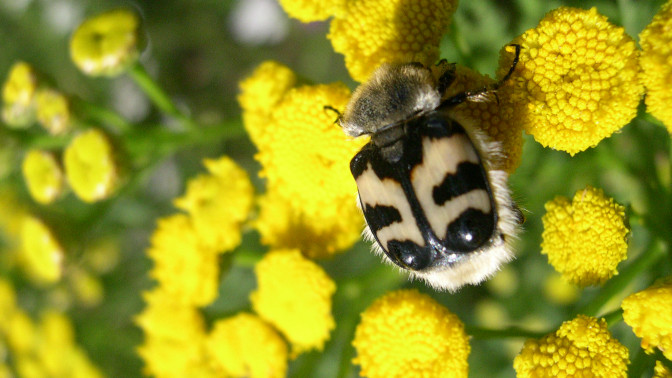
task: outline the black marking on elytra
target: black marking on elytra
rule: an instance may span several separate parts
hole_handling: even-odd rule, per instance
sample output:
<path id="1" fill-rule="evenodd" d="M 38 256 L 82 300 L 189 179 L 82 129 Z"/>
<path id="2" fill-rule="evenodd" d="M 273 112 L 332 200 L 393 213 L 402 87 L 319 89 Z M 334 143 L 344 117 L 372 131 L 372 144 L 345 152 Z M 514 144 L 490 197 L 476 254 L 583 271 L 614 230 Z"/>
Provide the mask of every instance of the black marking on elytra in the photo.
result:
<path id="1" fill-rule="evenodd" d="M 401 215 L 398 209 L 392 206 L 377 205 L 373 206 L 366 204 L 363 210 L 365 218 L 372 232 L 375 234 L 381 229 L 394 223 L 403 221 Z"/>
<path id="2" fill-rule="evenodd" d="M 463 162 L 458 165 L 456 173 L 447 173 L 442 183 L 434 187 L 432 193 L 434 202 L 439 206 L 454 198 L 476 189 L 488 190 L 487 179 L 479 164 L 468 162 Z"/>
<path id="3" fill-rule="evenodd" d="M 458 252 L 468 252 L 473 251 L 481 247 L 489 241 L 495 231 L 495 218 L 492 212 L 488 213 L 483 213 L 482 211 L 470 208 L 463 212 L 459 217 L 449 224 L 447 228 L 446 239 L 447 243 Z"/>

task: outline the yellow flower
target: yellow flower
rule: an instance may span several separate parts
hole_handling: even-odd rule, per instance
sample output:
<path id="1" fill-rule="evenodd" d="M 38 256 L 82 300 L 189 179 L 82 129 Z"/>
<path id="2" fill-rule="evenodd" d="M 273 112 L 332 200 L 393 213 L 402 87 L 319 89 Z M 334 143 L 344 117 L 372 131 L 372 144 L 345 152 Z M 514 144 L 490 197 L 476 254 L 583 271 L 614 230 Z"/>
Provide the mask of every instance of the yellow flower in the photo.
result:
<path id="1" fill-rule="evenodd" d="M 623 310 L 623 318 L 626 323 L 632 327 L 634 333 L 642 339 L 641 345 L 647 352 L 652 353 L 654 346 L 661 350 L 666 358 L 672 360 L 672 311 L 669 310 L 672 303 L 672 276 L 668 278 L 660 281 L 648 288 L 642 291 L 633 294 L 624 299 L 621 306 Z"/>
<path id="2" fill-rule="evenodd" d="M 50 134 L 55 135 L 62 134 L 70 128 L 71 124 L 71 114 L 69 101 L 65 95 L 56 90 L 47 88 L 38 90 L 36 97 L 36 113 L 37 119 L 40 123 Z"/>
<path id="3" fill-rule="evenodd" d="M 468 337 L 459 318 L 430 297 L 415 290 L 400 290 L 389 293 L 375 301 L 361 316 L 361 320 L 356 329 L 353 344 L 357 352 L 357 357 L 352 361 L 361 366 L 361 375 L 369 378 L 380 377 L 466 377 L 468 373 L 468 364 L 467 359 L 470 352 Z"/>
<path id="4" fill-rule="evenodd" d="M 141 27 L 141 20 L 137 13 L 129 9 L 117 9 L 100 14 L 85 21 L 79 26 L 73 34 L 70 43 L 70 56 L 77 67 L 86 74 L 93 76 L 116 76 L 124 71 L 137 60 L 145 44 L 145 37 Z"/>
<path id="5" fill-rule="evenodd" d="M 173 297 L 175 301 L 198 306 L 203 306 L 212 302 L 217 296 L 219 277 L 219 271 L 216 251 L 205 247 L 201 244 L 190 218 L 183 214 L 177 214 L 159 220 L 157 228 L 151 238 L 151 245 L 147 251 L 148 256 L 153 260 L 154 266 L 150 272 L 150 276 L 158 281 L 162 288 Z"/>
<path id="6" fill-rule="evenodd" d="M 21 234 L 22 247 L 20 256 L 24 266 L 27 271 L 36 281 L 44 283 L 53 283 L 60 280 L 63 270 L 64 250 L 55 238 L 50 230 L 42 221 L 35 217 L 26 215 L 23 219 Z"/>
<path id="7" fill-rule="evenodd" d="M 280 0 L 279 2 L 284 10 L 292 17 L 304 22 L 308 22 L 321 21 L 325 20 L 331 16 L 339 13 L 344 7 L 348 0 Z"/>
<path id="8" fill-rule="evenodd" d="M 205 359 L 205 349 L 204 345 L 206 338 L 204 321 L 198 310 L 194 307 L 186 305 L 174 299 L 171 294 L 161 288 L 157 288 L 143 295 L 147 306 L 136 318 L 136 322 L 144 332 L 145 338 L 144 342 L 138 349 L 139 354 L 145 362 L 144 374 L 165 377 L 175 377 L 196 376 L 198 372 L 208 371 Z"/>
<path id="9" fill-rule="evenodd" d="M 384 62 L 418 62 L 428 65 L 435 63 L 439 56 L 439 43 L 449 24 L 458 1 L 448 0 L 422 0 L 416 1 L 394 0 L 387 1 L 367 0 L 359 1 L 347 1 L 344 8 L 337 13 L 332 21 L 328 37 L 331 41 L 335 51 L 345 55 L 345 64 L 352 78 L 360 82 L 366 81 L 374 69 Z"/>
<path id="10" fill-rule="evenodd" d="M 504 156 L 493 156 L 493 161 L 488 162 L 496 169 L 501 169 L 511 173 L 519 166 L 521 160 L 523 140 L 522 133 L 522 125 L 519 118 L 512 112 L 510 107 L 501 106 L 498 97 L 491 96 L 487 101 L 467 101 L 455 107 L 452 111 L 452 116 L 461 123 L 465 125 L 471 125 L 471 129 L 482 130 L 493 140 L 500 143 Z M 446 92 L 443 98 L 448 98 L 456 94 L 466 91 L 479 89 L 487 85 L 493 84 L 495 80 L 463 66 L 456 66 L 456 79 Z"/>
<path id="11" fill-rule="evenodd" d="M 672 371 L 668 370 L 660 361 L 656 361 L 654 369 L 654 373 L 653 378 L 672 378 Z"/>
<path id="12" fill-rule="evenodd" d="M 37 89 L 37 75 L 31 66 L 24 62 L 17 62 L 11 68 L 3 87 L 3 102 L 2 117 L 9 127 L 29 127 L 35 116 L 34 111 L 34 103 L 35 93 Z"/>
<path id="13" fill-rule="evenodd" d="M 303 257 L 298 250 L 278 250 L 267 253 L 264 257 L 255 267 L 255 272 L 257 279 L 257 290 L 250 294 L 253 309 L 264 319 L 276 327 L 288 340 L 292 345 L 292 352 L 294 356 L 311 349 L 321 350 L 335 324 L 331 311 L 331 298 L 336 288 L 334 283 L 324 271 L 315 263 Z"/>
<path id="14" fill-rule="evenodd" d="M 286 377 L 288 352 L 285 342 L 274 329 L 255 315 L 245 313 L 241 313 L 233 317 L 216 321 L 206 343 L 207 350 L 217 368 L 222 370 L 225 376 L 260 378 Z"/>
<path id="15" fill-rule="evenodd" d="M 522 123 L 525 130 L 544 146 L 565 151 L 572 155 L 594 146 L 628 123 L 635 116 L 643 90 L 639 77 L 638 52 L 634 41 L 621 28 L 610 24 L 605 16 L 598 14 L 595 8 L 589 10 L 561 7 L 548 13 L 536 28 L 529 30 L 511 42 L 522 45 L 518 69 L 501 98 L 504 106 L 510 107 L 514 117 Z M 502 53 L 500 70 L 508 69 L 511 60 L 510 53 Z"/>
<path id="16" fill-rule="evenodd" d="M 104 294 L 104 289 L 100 280 L 94 275 L 79 267 L 72 267 L 69 273 L 71 288 L 77 300 L 81 305 L 89 307 L 96 306 L 103 300 Z"/>
<path id="17" fill-rule="evenodd" d="M 667 127 L 668 131 L 672 134 L 672 109 L 669 104 L 672 103 L 672 91 L 669 86 L 672 81 L 672 1 L 668 0 L 654 17 L 652 21 L 639 35 L 641 49 L 640 64 L 642 71 L 642 78 L 646 91 L 645 101 L 648 112 L 658 119 Z"/>
<path id="18" fill-rule="evenodd" d="M 118 240 L 112 237 L 108 237 L 102 239 L 96 240 L 87 246 L 87 249 L 84 255 L 86 265 L 94 272 L 98 274 L 103 274 L 108 273 L 116 267 L 120 258 L 120 248 Z"/>
<path id="19" fill-rule="evenodd" d="M 60 166 L 55 159 L 53 155 L 48 152 L 34 149 L 28 151 L 23 161 L 22 168 L 23 175 L 30 193 L 34 200 L 42 204 L 48 204 L 52 202 L 61 194 L 63 186 L 63 174 Z"/>
<path id="20" fill-rule="evenodd" d="M 10 281 L 0 278 L 0 336 L 7 331 L 6 326 L 7 326 L 10 315 L 14 312 L 17 307 L 16 298 L 16 293 Z"/>
<path id="21" fill-rule="evenodd" d="M 64 161 L 66 176 L 71 187 L 77 196 L 85 202 L 93 202 L 104 199 L 110 196 L 116 187 L 118 179 L 113 147 L 102 132 L 96 129 L 90 129 L 75 137 L 65 151 L 64 156 Z"/>
<path id="22" fill-rule="evenodd" d="M 7 322 L 4 326 L 6 330 L 5 338 L 10 349 L 13 353 L 13 355 L 19 355 L 28 354 L 33 348 L 36 341 L 36 332 L 34 323 L 27 313 L 21 309 L 17 309 L 10 314 Z"/>
<path id="23" fill-rule="evenodd" d="M 542 218 L 544 229 L 542 236 L 542 254 L 548 255 L 549 262 L 567 281 L 581 286 L 600 285 L 617 273 L 617 265 L 627 257 L 627 240 L 628 229 L 625 224 L 625 208 L 603 194 L 603 190 L 588 187 L 576 193 L 571 203 L 564 197 L 557 197 L 545 205 L 546 213 Z"/>
<path id="24" fill-rule="evenodd" d="M 189 213 L 195 231 L 203 245 L 208 248 L 220 252 L 231 251 L 241 243 L 241 224 L 246 220 L 251 210 L 253 197 L 253 187 L 246 172 L 228 157 L 225 156 L 217 160 L 205 159 L 205 164 L 210 174 L 206 175 L 200 175 L 188 182 L 185 195 L 175 200 L 175 205 Z"/>
<path id="25" fill-rule="evenodd" d="M 240 85 L 243 92 L 239 98 L 243 111 L 243 119 L 248 133 L 260 152 L 255 156 L 263 168 L 259 175 L 267 179 L 267 193 L 260 201 L 260 215 L 254 225 L 261 234 L 263 243 L 278 248 L 297 248 L 312 257 L 329 255 L 349 247 L 358 239 L 363 225 L 363 220 L 355 201 L 356 186 L 349 171 L 349 162 L 366 140 L 348 141 L 343 133 L 334 123 L 336 115 L 323 109 L 327 105 L 342 109 L 348 100 L 350 91 L 342 84 L 307 86 L 288 89 L 295 79 L 287 69 L 274 63 L 265 63 Z M 273 86 L 267 83 L 274 77 L 279 77 L 279 82 Z M 254 101 L 256 96 L 263 107 Z"/>
<path id="26" fill-rule="evenodd" d="M 567 305 L 576 301 L 579 297 L 580 293 L 577 287 L 569 283 L 560 275 L 556 274 L 552 274 L 547 277 L 544 282 L 544 294 L 552 303 L 556 303 L 562 305 Z"/>
<path id="27" fill-rule="evenodd" d="M 514 360 L 514 367 L 518 377 L 572 377 L 576 376 L 605 377 L 627 377 L 628 349 L 619 343 L 609 332 L 605 321 L 579 314 L 574 320 L 564 322 L 556 332 L 547 335 L 538 340 L 530 339 L 526 341 L 520 353 Z"/>

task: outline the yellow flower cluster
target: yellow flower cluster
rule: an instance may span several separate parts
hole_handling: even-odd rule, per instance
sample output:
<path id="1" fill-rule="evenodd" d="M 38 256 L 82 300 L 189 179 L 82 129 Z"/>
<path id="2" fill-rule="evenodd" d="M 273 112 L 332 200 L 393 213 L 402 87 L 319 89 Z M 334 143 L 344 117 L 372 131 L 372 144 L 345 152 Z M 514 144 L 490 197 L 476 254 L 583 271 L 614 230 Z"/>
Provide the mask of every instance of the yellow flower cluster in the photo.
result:
<path id="1" fill-rule="evenodd" d="M 3 99 L 2 119 L 8 126 L 17 128 L 30 126 L 35 117 L 34 100 L 38 82 L 37 74 L 31 66 L 24 62 L 17 62 L 11 68 L 4 84 L 2 93 Z"/>
<path id="2" fill-rule="evenodd" d="M 646 91 L 645 102 L 647 106 L 647 111 L 662 122 L 672 134 L 672 108 L 670 104 L 672 100 L 672 92 L 669 87 L 672 82 L 672 1 L 668 0 L 654 17 L 652 21 L 639 35 L 640 45 L 642 49 L 640 60 L 642 72 L 642 78 Z"/>
<path id="3" fill-rule="evenodd" d="M 52 153 L 34 149 L 27 152 L 22 165 L 22 172 L 31 196 L 39 203 L 44 204 L 48 204 L 52 202 L 62 193 L 64 180 L 62 170 Z"/>
<path id="4" fill-rule="evenodd" d="M 510 107 L 525 130 L 544 146 L 568 152 L 570 156 L 594 146 L 628 123 L 636 114 L 643 90 L 639 77 L 638 51 L 632 38 L 625 34 L 623 28 L 614 26 L 594 8 L 589 10 L 561 7 L 548 13 L 536 28 L 529 30 L 511 42 L 522 46 L 517 73 L 511 78 L 512 85 L 502 96 L 503 106 Z M 502 60 L 510 62 L 509 53 L 502 55 Z M 508 64 L 500 64 L 500 70 L 507 69 Z"/>
<path id="5" fill-rule="evenodd" d="M 241 90 L 239 101 L 242 108 L 245 127 L 259 151 L 255 158 L 262 164 L 261 177 L 266 178 L 266 194 L 259 199 L 260 213 L 254 225 L 261 234 L 262 242 L 275 248 L 297 248 L 310 257 L 327 256 L 351 246 L 359 237 L 363 224 L 355 199 L 356 187 L 349 171 L 349 161 L 366 141 L 362 140 L 353 141 L 347 140 L 343 133 L 334 123 L 336 115 L 324 110 L 325 105 L 343 109 L 351 92 L 342 84 L 337 84 L 293 87 L 296 79 L 289 69 L 275 62 L 266 62 L 240 84 Z"/>
<path id="6" fill-rule="evenodd" d="M 514 367 L 518 377 L 572 377 L 577 376 L 606 377 L 627 377 L 628 349 L 613 338 L 609 331 L 605 320 L 579 315 L 573 320 L 564 322 L 556 332 L 547 335 L 538 340 L 530 339 L 526 341 L 520 353 L 514 360 Z"/>
<path id="7" fill-rule="evenodd" d="M 2 352 L 9 352 L 17 374 L 22 377 L 102 377 L 101 372 L 91 363 L 83 350 L 74 343 L 74 331 L 69 319 L 62 313 L 52 310 L 44 311 L 38 323 L 34 322 L 30 317 L 27 312 L 18 306 L 15 291 L 9 282 L 0 278 L 0 340 L 6 341 L 8 349 Z"/>
<path id="8" fill-rule="evenodd" d="M 292 355 L 297 355 L 311 349 L 322 349 L 335 325 L 331 310 L 331 298 L 336 289 L 334 282 L 317 264 L 303 257 L 298 250 L 275 250 L 267 253 L 264 257 L 255 267 L 255 273 L 257 277 L 257 290 L 250 294 L 253 309 L 264 319 L 276 327 L 289 341 L 292 345 Z"/>
<path id="9" fill-rule="evenodd" d="M 656 361 L 656 365 L 655 363 L 653 378 L 672 378 L 672 371 L 667 369 L 660 361 Z"/>
<path id="10" fill-rule="evenodd" d="M 86 202 L 95 202 L 107 198 L 114 193 L 118 183 L 118 170 L 112 145 L 103 132 L 97 129 L 90 129 L 75 137 L 65 150 L 63 159 L 67 179 L 70 186 L 78 197 Z"/>
<path id="11" fill-rule="evenodd" d="M 634 333 L 642 339 L 641 345 L 647 352 L 652 353 L 654 346 L 661 350 L 666 358 L 672 360 L 672 311 L 670 311 L 672 300 L 672 277 L 668 277 L 647 289 L 633 294 L 624 299 L 621 306 L 623 310 L 623 318 L 626 323 L 632 327 Z"/>
<path id="12" fill-rule="evenodd" d="M 457 0 L 424 0 L 416 1 L 394 0 L 387 1 L 367 0 L 339 0 L 335 1 L 315 0 L 284 0 L 280 3 L 288 14 L 304 22 L 319 21 L 333 16 L 328 37 L 331 41 L 335 51 L 344 54 L 346 66 L 352 78 L 360 82 L 365 82 L 376 67 L 385 62 L 420 62 L 426 65 L 432 64 L 439 58 L 439 43 L 450 22 L 452 16 L 457 6 Z"/>
<path id="13" fill-rule="evenodd" d="M 358 354 L 353 362 L 361 366 L 361 374 L 369 378 L 382 377 L 466 377 L 468 373 L 467 359 L 470 352 L 468 338 L 460 319 L 430 297 L 415 290 L 400 290 L 389 293 L 375 301 L 361 316 L 361 320 L 356 329 L 353 344 Z"/>
<path id="14" fill-rule="evenodd" d="M 141 20 L 138 14 L 130 9 L 115 9 L 87 19 L 76 29 L 71 38 L 70 45 L 70 52 L 71 58 L 77 67 L 86 74 L 93 76 L 114 76 L 121 73 L 137 60 L 145 44 L 145 38 L 144 33 L 141 29 Z"/>
<path id="15" fill-rule="evenodd" d="M 53 283 L 57 281 L 61 278 L 63 271 L 64 250 L 51 231 L 40 219 L 32 216 L 24 216 L 22 219 L 20 260 L 23 264 L 24 268 L 32 278 L 41 283 Z"/>
<path id="16" fill-rule="evenodd" d="M 546 213 L 542 218 L 544 229 L 542 236 L 542 254 L 548 255 L 549 262 L 567 281 L 582 286 L 597 285 L 603 283 L 617 273 L 617 264 L 627 257 L 627 240 L 628 229 L 625 223 L 625 208 L 604 195 L 602 190 L 590 187 L 578 191 L 571 202 L 566 197 L 557 197 L 545 205 Z"/>

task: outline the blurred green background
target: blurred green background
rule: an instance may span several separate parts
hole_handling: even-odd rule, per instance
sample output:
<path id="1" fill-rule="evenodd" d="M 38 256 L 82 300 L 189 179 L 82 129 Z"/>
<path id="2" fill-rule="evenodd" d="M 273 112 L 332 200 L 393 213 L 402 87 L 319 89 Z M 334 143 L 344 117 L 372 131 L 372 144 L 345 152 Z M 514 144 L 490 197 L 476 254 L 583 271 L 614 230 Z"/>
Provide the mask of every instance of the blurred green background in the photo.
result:
<path id="1" fill-rule="evenodd" d="M 140 59 L 157 81 L 190 116 L 201 124 L 223 123 L 232 129 L 229 137 L 179 150 L 144 172 L 142 177 L 111 200 L 92 205 L 81 203 L 71 195 L 48 207 L 38 206 L 28 197 L 18 169 L 23 149 L 24 133 L 0 130 L 0 148 L 17 152 L 3 161 L 7 174 L 1 179 L 23 193 L 21 201 L 47 220 L 58 220 L 55 231 L 64 241 L 70 259 L 78 259 L 88 244 L 109 236 L 119 241 L 121 254 L 117 268 L 101 277 L 105 292 L 104 302 L 94 308 L 74 305 L 67 310 L 76 327 L 76 338 L 92 359 L 108 376 L 140 377 L 142 364 L 135 351 L 143 336 L 131 319 L 143 308 L 140 292 L 152 286 L 146 274 L 150 264 L 144 253 L 158 217 L 174 212 L 171 200 L 182 193 L 187 179 L 202 171 L 201 159 L 228 154 L 249 171 L 261 191 L 264 183 L 255 177 L 259 167 L 253 159 L 254 147 L 243 133 L 237 101 L 238 82 L 264 60 L 273 59 L 290 67 L 307 82 L 322 83 L 342 81 L 354 89 L 357 84 L 349 78 L 341 55 L 334 53 L 327 38 L 328 22 L 305 24 L 289 19 L 274 0 L 174 0 L 154 1 L 64 0 L 1 0 L 0 5 L 0 76 L 4 78 L 11 64 L 23 59 L 54 80 L 55 88 L 119 112 L 134 123 L 161 123 L 165 121 L 152 107 L 130 78 L 122 76 L 113 79 L 84 77 L 69 60 L 68 37 L 84 18 L 121 5 L 134 7 L 143 15 L 150 44 Z M 514 195 L 526 212 L 525 231 L 519 243 L 517 260 L 508 266 L 500 279 L 478 287 L 467 287 L 457 294 L 436 293 L 419 283 L 410 283 L 369 253 L 365 242 L 329 261 L 319 262 L 340 286 L 333 302 L 337 326 L 323 353 L 306 353 L 290 363 L 290 376 L 336 377 L 343 362 L 353 358 L 354 351 L 350 344 L 359 313 L 382 294 L 398 287 L 416 287 L 440 301 L 470 326 L 484 325 L 490 315 L 499 326 L 515 325 L 533 330 L 551 330 L 596 296 L 599 289 L 585 289 L 575 304 L 563 305 L 551 302 L 544 292 L 544 281 L 554 271 L 540 253 L 542 204 L 558 195 L 570 196 L 587 185 L 599 187 L 623 205 L 648 209 L 655 200 L 646 189 L 646 177 L 663 172 L 669 179 L 669 136 L 664 128 L 639 118 L 597 147 L 571 158 L 566 153 L 543 149 L 527 136 L 521 167 L 510 177 Z M 535 27 L 546 12 L 559 6 L 595 7 L 634 38 L 649 22 L 663 1 L 507 1 L 463 0 L 459 5 L 449 32 L 442 42 L 442 57 L 494 76 L 500 48 L 527 29 Z M 472 339 L 469 362 L 471 376 L 513 376 L 512 361 L 524 339 Z M 250 266 L 234 265 L 223 279 L 220 299 L 205 312 L 212 319 L 250 308 L 247 296 L 255 284 Z M 36 288 L 19 271 L 2 271 L 14 281 L 22 307 L 35 314 L 49 299 L 49 288 Z M 634 222 L 629 254 L 636 257 L 652 238 L 648 231 Z M 611 330 L 631 351 L 631 360 L 636 356 L 639 342 L 623 323 Z M 668 261 L 634 282 L 623 294 L 642 288 L 671 268 Z M 247 234 L 241 249 L 262 252 L 256 234 Z M 344 374 L 355 376 L 358 369 L 352 365 Z"/>

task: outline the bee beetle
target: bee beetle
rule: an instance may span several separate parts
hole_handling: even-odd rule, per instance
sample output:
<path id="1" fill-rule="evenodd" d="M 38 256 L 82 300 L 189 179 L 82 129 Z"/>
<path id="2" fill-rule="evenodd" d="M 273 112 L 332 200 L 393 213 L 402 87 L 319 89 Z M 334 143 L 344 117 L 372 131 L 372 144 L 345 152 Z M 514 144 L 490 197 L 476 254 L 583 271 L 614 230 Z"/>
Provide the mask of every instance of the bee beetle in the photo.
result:
<path id="1" fill-rule="evenodd" d="M 420 278 L 436 289 L 454 291 L 466 284 L 478 284 L 498 270 L 500 265 L 513 259 L 511 244 L 522 221 L 522 214 L 512 199 L 507 184 L 508 173 L 493 168 L 493 160 L 504 155 L 500 145 L 492 141 L 482 130 L 460 123 L 450 116 L 455 106 L 466 101 L 485 101 L 510 77 L 518 61 L 520 46 L 512 45 L 517 51 L 511 67 L 502 80 L 489 86 L 443 98 L 455 78 L 455 65 L 451 65 L 436 79 L 430 68 L 418 63 L 398 64 L 384 64 L 373 73 L 369 81 L 359 86 L 337 121 L 347 135 L 354 137 L 369 135 L 371 140 L 351 159 L 350 168 L 358 189 L 358 202 L 367 224 L 364 234 L 367 239 L 375 241 L 373 249 L 413 276 Z"/>

